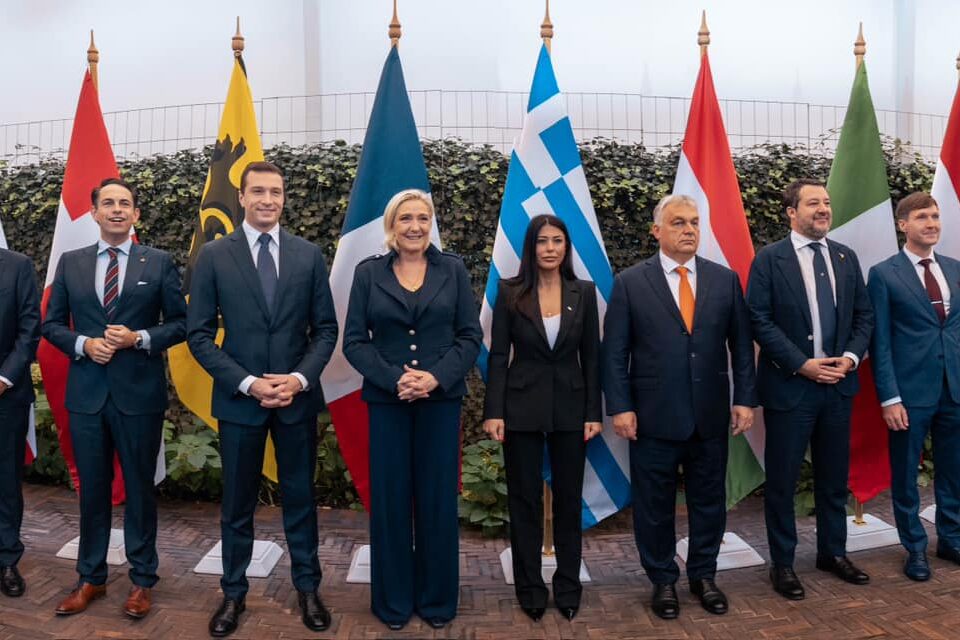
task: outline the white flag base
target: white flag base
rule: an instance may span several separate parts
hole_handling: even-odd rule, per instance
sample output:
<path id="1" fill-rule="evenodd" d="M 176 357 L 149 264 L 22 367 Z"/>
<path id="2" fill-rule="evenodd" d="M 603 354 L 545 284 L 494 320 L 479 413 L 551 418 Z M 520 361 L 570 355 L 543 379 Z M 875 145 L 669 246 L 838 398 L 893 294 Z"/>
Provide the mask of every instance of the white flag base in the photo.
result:
<path id="1" fill-rule="evenodd" d="M 900 544 L 898 533 L 895 527 L 869 514 L 863 514 L 863 524 L 855 523 L 855 516 L 847 516 L 847 538 L 846 551 L 852 552 Z"/>
<path id="2" fill-rule="evenodd" d="M 920 514 L 920 517 L 932 523 L 936 524 L 936 506 L 937 505 L 933 504 L 922 510 Z"/>
<path id="3" fill-rule="evenodd" d="M 370 545 L 366 544 L 358 547 L 354 553 L 346 579 L 346 583 L 365 584 L 371 583 L 371 562 Z"/>
<path id="4" fill-rule="evenodd" d="M 756 566 L 765 564 L 764 560 L 754 549 L 735 533 L 729 532 L 724 532 L 717 560 L 717 567 L 718 571 Z M 683 538 L 676 544 L 677 554 L 685 563 L 689 548 L 689 538 Z"/>
<path id="5" fill-rule="evenodd" d="M 549 556 L 545 554 L 541 556 L 541 575 L 545 583 L 550 584 L 557 567 L 557 559 L 555 554 Z M 514 585 L 514 578 L 512 562 L 512 551 L 511 547 L 507 547 L 500 555 L 500 559 L 506 583 L 510 585 Z M 591 578 L 586 568 L 585 564 L 581 561 L 579 573 L 579 579 L 581 583 L 590 582 Z"/>
<path id="6" fill-rule="evenodd" d="M 125 552 L 123 529 L 111 528 L 106 561 L 108 565 L 118 566 L 124 564 L 127 560 Z M 57 552 L 56 557 L 72 560 L 77 560 L 79 555 L 79 549 L 80 537 L 78 536 L 68 542 Z"/>
<path id="7" fill-rule="evenodd" d="M 283 554 L 282 547 L 271 541 L 255 540 L 253 544 L 252 557 L 245 573 L 246 577 L 259 578 L 268 577 Z M 223 575 L 222 554 L 222 540 L 217 542 L 214 546 L 198 563 L 193 569 L 194 573 L 217 575 Z"/>

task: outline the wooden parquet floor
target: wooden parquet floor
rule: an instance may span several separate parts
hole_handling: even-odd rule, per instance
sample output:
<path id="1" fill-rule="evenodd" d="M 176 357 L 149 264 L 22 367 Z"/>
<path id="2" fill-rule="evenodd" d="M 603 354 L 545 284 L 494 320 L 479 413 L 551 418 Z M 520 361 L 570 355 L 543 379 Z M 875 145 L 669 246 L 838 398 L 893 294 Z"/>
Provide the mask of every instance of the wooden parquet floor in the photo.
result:
<path id="1" fill-rule="evenodd" d="M 927 583 L 912 583 L 901 574 L 903 551 L 896 546 L 853 554 L 854 561 L 872 575 L 870 586 L 851 586 L 814 568 L 814 518 L 802 518 L 796 568 L 807 589 L 807 600 L 792 603 L 772 593 L 764 566 L 719 573 L 718 582 L 730 597 L 731 611 L 725 616 L 708 615 L 688 592 L 685 578 L 679 582 L 682 610 L 677 621 L 661 621 L 649 611 L 650 586 L 639 566 L 628 515 L 620 514 L 584 535 L 584 558 L 594 581 L 585 585 L 583 605 L 577 619 L 570 624 L 551 609 L 540 623 L 531 623 L 515 604 L 512 588 L 504 583 L 498 556 L 507 541 L 485 539 L 472 532 L 462 532 L 460 605 L 458 617 L 446 629 L 434 631 L 416 618 L 401 632 L 391 633 L 369 613 L 369 587 L 344 582 L 354 548 L 368 540 L 366 515 L 360 513 L 320 509 L 320 558 L 324 572 L 322 594 L 334 617 L 329 632 L 314 635 L 301 626 L 286 553 L 269 579 L 252 579 L 245 612 L 234 638 L 259 640 L 298 638 L 458 638 L 482 640 L 536 638 L 645 638 L 733 640 L 792 638 L 926 638 L 950 640 L 960 638 L 960 567 L 930 556 L 935 577 Z M 61 545 L 77 534 L 78 509 L 75 497 L 66 489 L 27 485 L 23 537 L 28 550 L 19 566 L 27 582 L 27 593 L 17 600 L 0 596 L 0 640 L 116 638 L 121 639 L 205 639 L 208 618 L 220 601 L 218 577 L 193 574 L 192 568 L 219 537 L 219 505 L 161 502 L 159 540 L 161 580 L 154 591 L 154 610 L 142 621 L 127 620 L 120 611 L 128 590 L 127 567 L 111 567 L 107 597 L 94 603 L 86 613 L 68 618 L 55 617 L 53 610 L 75 581 L 74 562 L 54 558 Z M 761 500 L 751 498 L 730 513 L 727 530 L 735 531 L 766 557 Z M 279 508 L 262 507 L 257 514 L 257 538 L 273 540 L 285 548 Z M 869 512 L 891 522 L 889 496 L 883 494 L 869 505 Z M 678 521 L 678 535 L 685 534 L 685 517 Z M 932 525 L 927 524 L 933 551 L 935 540 Z M 924 505 L 933 501 L 929 491 L 923 492 Z M 119 510 L 115 514 L 115 527 L 122 522 Z"/>

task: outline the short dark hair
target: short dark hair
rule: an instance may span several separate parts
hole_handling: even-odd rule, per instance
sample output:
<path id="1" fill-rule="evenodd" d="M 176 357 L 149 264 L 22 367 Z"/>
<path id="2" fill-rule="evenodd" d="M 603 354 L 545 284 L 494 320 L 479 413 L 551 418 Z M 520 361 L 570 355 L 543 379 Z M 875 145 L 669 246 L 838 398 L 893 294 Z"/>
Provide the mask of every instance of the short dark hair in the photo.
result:
<path id="1" fill-rule="evenodd" d="M 121 178 L 117 177 L 111 177 L 102 180 L 100 184 L 91 191 L 91 201 L 93 206 L 97 207 L 99 203 L 99 198 L 101 189 L 109 185 L 116 185 L 127 189 L 131 194 L 134 208 L 138 208 L 138 192 L 134 186 Z"/>
<path id="2" fill-rule="evenodd" d="M 910 194 L 901 199 L 896 208 L 895 213 L 896 220 L 907 220 L 911 212 L 919 209 L 923 209 L 938 205 L 935 199 L 929 193 L 922 191 L 918 191 Z"/>
<path id="3" fill-rule="evenodd" d="M 801 190 L 805 186 L 812 186 L 826 188 L 826 186 L 822 181 L 811 178 L 800 178 L 789 184 L 785 189 L 783 195 L 783 204 L 784 208 L 792 208 L 796 209 L 799 204 Z"/>
<path id="4" fill-rule="evenodd" d="M 245 188 L 246 184 L 247 175 L 252 172 L 263 173 L 271 173 L 279 175 L 283 180 L 285 176 L 281 169 L 273 163 L 265 161 L 256 161 L 248 164 L 244 169 L 241 175 L 240 182 L 240 191 L 243 192 Z"/>

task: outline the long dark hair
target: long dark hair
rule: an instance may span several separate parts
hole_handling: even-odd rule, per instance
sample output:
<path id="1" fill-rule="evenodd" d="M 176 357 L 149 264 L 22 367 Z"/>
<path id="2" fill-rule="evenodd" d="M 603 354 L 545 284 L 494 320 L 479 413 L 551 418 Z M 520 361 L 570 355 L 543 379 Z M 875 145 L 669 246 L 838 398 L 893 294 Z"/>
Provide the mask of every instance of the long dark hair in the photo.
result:
<path id="1" fill-rule="evenodd" d="M 547 225 L 557 228 L 562 232 L 565 242 L 565 251 L 559 267 L 560 276 L 568 281 L 576 279 L 572 263 L 572 247 L 567 227 L 561 219 L 551 214 L 540 214 L 531 219 L 528 225 L 523 242 L 520 266 L 517 275 L 503 281 L 509 288 L 508 304 L 512 308 L 519 311 L 532 318 L 537 318 L 539 311 L 534 303 L 534 294 L 538 286 L 539 276 L 536 255 L 537 238 L 541 229 Z"/>

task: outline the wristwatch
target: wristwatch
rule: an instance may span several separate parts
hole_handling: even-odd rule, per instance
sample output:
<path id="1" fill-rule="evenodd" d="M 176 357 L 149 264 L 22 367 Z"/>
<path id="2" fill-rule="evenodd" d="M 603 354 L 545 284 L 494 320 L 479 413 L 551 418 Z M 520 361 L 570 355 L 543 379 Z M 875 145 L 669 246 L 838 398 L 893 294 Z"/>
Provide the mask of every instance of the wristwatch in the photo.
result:
<path id="1" fill-rule="evenodd" d="M 136 349 L 142 349 L 143 338 L 141 334 L 138 333 L 136 338 L 135 341 L 135 345 L 134 345 Z"/>

